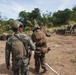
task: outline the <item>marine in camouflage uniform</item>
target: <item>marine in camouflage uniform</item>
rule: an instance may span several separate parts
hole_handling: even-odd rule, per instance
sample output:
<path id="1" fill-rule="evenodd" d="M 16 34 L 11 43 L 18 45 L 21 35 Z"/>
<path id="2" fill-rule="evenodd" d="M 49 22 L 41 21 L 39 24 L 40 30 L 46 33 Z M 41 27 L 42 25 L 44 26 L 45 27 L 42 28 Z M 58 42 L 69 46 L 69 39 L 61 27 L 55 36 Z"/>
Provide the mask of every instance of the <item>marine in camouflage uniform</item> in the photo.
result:
<path id="1" fill-rule="evenodd" d="M 44 54 L 41 50 L 42 46 L 44 48 L 48 47 L 47 46 L 46 42 L 42 44 L 38 44 L 36 39 L 35 38 L 35 37 L 32 33 L 32 39 L 34 43 L 35 41 L 36 49 L 34 54 L 35 64 L 35 70 L 38 74 L 40 69 L 40 64 L 43 70 L 42 74 L 43 72 L 44 74 L 47 70 L 45 64 L 45 52 Z M 42 31 L 41 30 L 41 29 L 37 24 L 33 30 L 33 33 L 38 30 Z M 45 35 L 45 33 L 41 34 L 39 35 Z"/>
<path id="2" fill-rule="evenodd" d="M 23 43 L 25 48 L 26 48 L 26 44 L 28 46 L 30 46 L 30 50 L 35 50 L 35 46 L 29 36 L 26 35 L 22 33 L 20 33 L 18 28 L 19 28 L 21 24 L 22 26 L 22 23 L 18 21 L 14 21 L 12 26 L 14 33 L 15 31 L 14 35 L 18 37 Z M 27 66 L 23 65 L 21 61 L 23 60 L 21 59 L 17 60 L 13 60 L 15 59 L 13 55 L 12 56 L 12 66 L 13 74 L 15 75 L 19 75 L 19 70 L 21 70 L 21 75 L 28 75 L 29 68 L 27 64 Z M 7 41 L 6 43 L 5 52 L 6 66 L 8 70 L 10 66 L 10 60 L 11 46 L 12 43 L 11 36 Z M 28 55 L 28 53 L 25 58 L 29 58 L 27 55 Z M 18 64 L 21 64 L 21 66 L 16 65 Z M 13 39 L 15 39 L 14 37 Z M 26 62 L 26 59 L 25 60 Z"/>

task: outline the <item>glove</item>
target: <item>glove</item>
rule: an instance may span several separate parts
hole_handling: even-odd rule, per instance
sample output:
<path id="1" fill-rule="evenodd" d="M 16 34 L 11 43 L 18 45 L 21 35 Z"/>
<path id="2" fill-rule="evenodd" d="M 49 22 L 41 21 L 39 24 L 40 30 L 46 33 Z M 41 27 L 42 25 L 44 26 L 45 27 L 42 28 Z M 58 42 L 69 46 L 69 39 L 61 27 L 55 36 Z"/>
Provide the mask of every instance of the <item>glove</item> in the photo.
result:
<path id="1" fill-rule="evenodd" d="M 31 58 L 32 52 L 30 50 L 29 54 L 29 58 Z"/>
<path id="2" fill-rule="evenodd" d="M 7 69 L 9 70 L 10 69 L 10 65 L 6 65 Z"/>
<path id="3" fill-rule="evenodd" d="M 28 64 L 30 64 L 30 60 L 32 53 L 30 50 L 29 55 L 29 60 Z"/>
<path id="4" fill-rule="evenodd" d="M 50 49 L 52 48 L 48 47 L 48 52 L 52 50 Z"/>

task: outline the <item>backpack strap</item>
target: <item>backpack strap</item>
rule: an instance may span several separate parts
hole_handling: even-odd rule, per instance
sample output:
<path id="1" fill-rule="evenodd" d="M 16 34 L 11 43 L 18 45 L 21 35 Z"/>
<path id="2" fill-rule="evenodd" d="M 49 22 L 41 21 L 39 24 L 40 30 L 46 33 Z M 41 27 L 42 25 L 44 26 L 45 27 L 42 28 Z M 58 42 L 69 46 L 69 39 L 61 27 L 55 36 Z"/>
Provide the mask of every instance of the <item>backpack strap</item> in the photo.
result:
<path id="1" fill-rule="evenodd" d="M 26 56 L 30 55 L 29 54 L 28 51 L 28 47 L 26 43 L 26 47 L 20 38 L 16 35 L 14 34 L 15 37 L 22 42 L 25 48 L 26 52 Z"/>

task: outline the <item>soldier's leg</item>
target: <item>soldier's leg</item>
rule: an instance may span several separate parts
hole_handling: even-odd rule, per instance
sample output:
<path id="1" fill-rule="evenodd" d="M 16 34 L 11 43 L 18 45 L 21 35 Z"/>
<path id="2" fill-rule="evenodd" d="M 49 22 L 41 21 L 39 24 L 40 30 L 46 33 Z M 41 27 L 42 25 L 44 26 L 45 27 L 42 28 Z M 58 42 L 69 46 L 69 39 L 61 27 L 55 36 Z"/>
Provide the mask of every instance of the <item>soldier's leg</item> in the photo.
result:
<path id="1" fill-rule="evenodd" d="M 39 55 L 38 57 L 35 53 L 34 57 L 35 61 L 35 71 L 38 72 L 39 72 L 40 66 L 40 60 Z"/>
<path id="2" fill-rule="evenodd" d="M 17 65 L 17 61 L 13 61 L 12 64 L 13 75 L 19 75 L 19 66 Z"/>
<path id="3" fill-rule="evenodd" d="M 17 70 L 13 70 L 13 75 L 19 75 L 19 69 L 15 69 Z"/>
<path id="4" fill-rule="evenodd" d="M 41 58 L 40 56 L 41 66 L 43 70 L 44 68 L 44 72 L 47 71 L 45 63 L 45 54 L 42 54 Z"/>
<path id="5" fill-rule="evenodd" d="M 29 71 L 29 67 L 27 66 L 23 66 L 21 69 L 21 75 L 28 75 Z"/>

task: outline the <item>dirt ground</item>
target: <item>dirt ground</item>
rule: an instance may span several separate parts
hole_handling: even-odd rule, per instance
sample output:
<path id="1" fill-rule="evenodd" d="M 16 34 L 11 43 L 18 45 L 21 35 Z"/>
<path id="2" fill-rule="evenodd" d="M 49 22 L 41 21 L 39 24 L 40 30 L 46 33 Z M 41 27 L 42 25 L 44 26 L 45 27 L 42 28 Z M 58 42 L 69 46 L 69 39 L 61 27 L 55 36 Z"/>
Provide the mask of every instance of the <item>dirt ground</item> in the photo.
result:
<path id="1" fill-rule="evenodd" d="M 51 37 L 47 38 L 48 40 L 48 46 L 52 47 L 51 48 L 51 51 L 50 52 L 46 54 L 46 63 L 47 63 L 55 70 L 60 74 L 58 75 L 76 75 L 76 36 L 65 36 L 57 35 L 53 34 Z M 8 70 L 6 69 L 5 60 L 5 49 L 4 51 L 5 47 L 5 42 L 7 41 L 0 41 L 0 75 L 13 75 L 10 67 L 10 70 Z M 34 70 L 34 61 L 33 54 L 31 58 L 31 63 L 29 67 L 29 75 L 56 75 L 54 72 L 47 67 L 48 71 L 44 74 L 36 74 Z M 42 70 L 43 69 L 40 69 L 40 73 Z"/>

